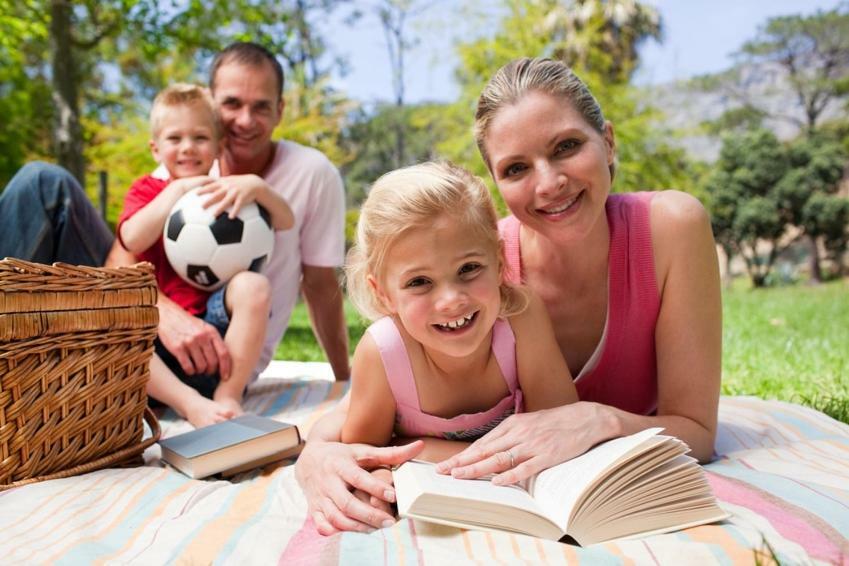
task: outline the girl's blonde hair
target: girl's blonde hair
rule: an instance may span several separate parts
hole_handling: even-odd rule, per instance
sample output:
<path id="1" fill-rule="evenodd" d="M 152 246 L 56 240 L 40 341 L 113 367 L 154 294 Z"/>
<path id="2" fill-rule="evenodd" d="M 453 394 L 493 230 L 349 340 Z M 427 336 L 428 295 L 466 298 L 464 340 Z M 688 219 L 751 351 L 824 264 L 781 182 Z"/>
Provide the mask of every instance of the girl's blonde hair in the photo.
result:
<path id="1" fill-rule="evenodd" d="M 605 119 L 599 104 L 586 85 L 564 62 L 545 58 L 520 58 L 512 61 L 499 69 L 484 88 L 479 98 L 475 115 L 474 134 L 477 145 L 486 164 L 491 169 L 490 160 L 485 148 L 485 140 L 492 121 L 501 108 L 515 104 L 527 94 L 531 92 L 538 92 L 561 98 L 569 102 L 588 124 L 601 134 L 605 134 Z M 610 169 L 612 179 L 616 168 L 611 164 Z"/>
<path id="2" fill-rule="evenodd" d="M 348 253 L 345 270 L 348 295 L 364 317 L 374 320 L 389 314 L 368 283 L 369 274 L 382 283 L 388 249 L 403 235 L 412 230 L 429 228 L 437 217 L 447 215 L 468 227 L 495 252 L 499 262 L 498 269 L 503 270 L 503 255 L 497 227 L 497 216 L 489 191 L 481 180 L 464 169 L 446 162 L 429 162 L 393 171 L 381 176 L 373 185 L 360 211 L 355 244 Z M 522 311 L 527 305 L 527 297 L 520 288 L 503 281 L 501 287 L 501 316 L 508 316 Z"/>

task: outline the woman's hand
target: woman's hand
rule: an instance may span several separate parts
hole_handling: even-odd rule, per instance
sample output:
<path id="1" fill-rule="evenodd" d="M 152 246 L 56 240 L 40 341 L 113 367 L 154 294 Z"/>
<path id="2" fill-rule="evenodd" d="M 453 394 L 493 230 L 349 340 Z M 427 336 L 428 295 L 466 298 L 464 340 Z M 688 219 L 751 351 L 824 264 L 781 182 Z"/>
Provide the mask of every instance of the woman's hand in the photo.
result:
<path id="1" fill-rule="evenodd" d="M 416 456 L 423 448 L 423 442 L 416 442 L 402 446 L 377 447 L 361 444 L 346 444 L 335 442 L 309 440 L 299 457 L 295 470 L 296 478 L 303 490 L 308 503 L 308 510 L 320 533 L 326 535 L 341 531 L 365 531 L 394 524 L 395 517 L 385 510 L 389 507 L 380 504 L 380 509 L 361 499 L 364 493 L 390 504 L 395 501 L 395 490 L 391 484 L 371 474 L 367 470 L 400 464 Z M 353 494 L 358 489 L 360 497 Z"/>
<path id="2" fill-rule="evenodd" d="M 617 421 L 609 408 L 595 403 L 577 402 L 572 404 L 550 409 L 510 416 L 494 429 L 476 441 L 460 453 L 438 464 L 437 471 L 459 478 L 476 478 L 489 474 L 497 474 L 492 480 L 494 484 L 503 485 L 517 483 L 544 469 L 571 459 L 583 453 L 597 443 L 619 435 Z"/>

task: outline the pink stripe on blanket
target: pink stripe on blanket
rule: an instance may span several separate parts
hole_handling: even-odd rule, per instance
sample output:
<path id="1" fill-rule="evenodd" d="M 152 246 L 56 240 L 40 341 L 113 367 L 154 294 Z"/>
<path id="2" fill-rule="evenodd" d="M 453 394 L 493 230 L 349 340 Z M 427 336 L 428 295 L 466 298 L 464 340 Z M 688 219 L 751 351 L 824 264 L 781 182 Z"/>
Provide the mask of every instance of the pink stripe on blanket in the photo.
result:
<path id="1" fill-rule="evenodd" d="M 292 537 L 278 562 L 278 566 L 297 566 L 301 565 L 310 566 L 317 564 L 339 564 L 339 543 L 340 535 L 326 536 L 320 534 L 311 518 L 307 518 L 300 530 Z"/>
<path id="2" fill-rule="evenodd" d="M 746 483 L 706 471 L 706 475 L 715 494 L 720 501 L 744 507 L 766 519 L 781 536 L 800 545 L 813 558 L 821 559 L 833 564 L 846 563 L 845 546 L 845 539 L 819 518 L 800 508 Z"/>

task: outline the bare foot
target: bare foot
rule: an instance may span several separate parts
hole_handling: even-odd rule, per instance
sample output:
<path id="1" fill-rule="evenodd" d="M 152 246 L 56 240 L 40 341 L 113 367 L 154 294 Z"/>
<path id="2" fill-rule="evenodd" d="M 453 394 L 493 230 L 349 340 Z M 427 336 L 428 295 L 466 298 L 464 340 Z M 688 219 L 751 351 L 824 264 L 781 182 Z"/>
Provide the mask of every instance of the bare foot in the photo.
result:
<path id="1" fill-rule="evenodd" d="M 215 402 L 231 411 L 234 418 L 245 413 L 240 403 L 240 400 L 230 397 L 222 395 L 215 395 Z"/>
<path id="2" fill-rule="evenodd" d="M 198 395 L 186 404 L 184 417 L 195 427 L 198 428 L 231 419 L 243 412 L 236 413 L 226 404 L 211 400 Z"/>

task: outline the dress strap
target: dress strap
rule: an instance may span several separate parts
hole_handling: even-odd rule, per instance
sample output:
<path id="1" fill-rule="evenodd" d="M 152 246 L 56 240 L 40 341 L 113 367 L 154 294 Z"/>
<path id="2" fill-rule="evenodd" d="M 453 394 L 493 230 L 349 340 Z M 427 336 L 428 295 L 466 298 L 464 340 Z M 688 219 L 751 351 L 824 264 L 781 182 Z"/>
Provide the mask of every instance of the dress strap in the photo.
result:
<path id="1" fill-rule="evenodd" d="M 492 349 L 505 381 L 511 394 L 515 392 L 518 388 L 518 381 L 516 357 L 515 336 L 508 321 L 499 317 L 493 326 Z"/>
<path id="2" fill-rule="evenodd" d="M 387 316 L 380 319 L 371 325 L 368 329 L 378 348 L 389 385 L 397 404 L 405 405 L 420 411 L 419 400 L 409 356 L 402 337 L 393 319 Z"/>

